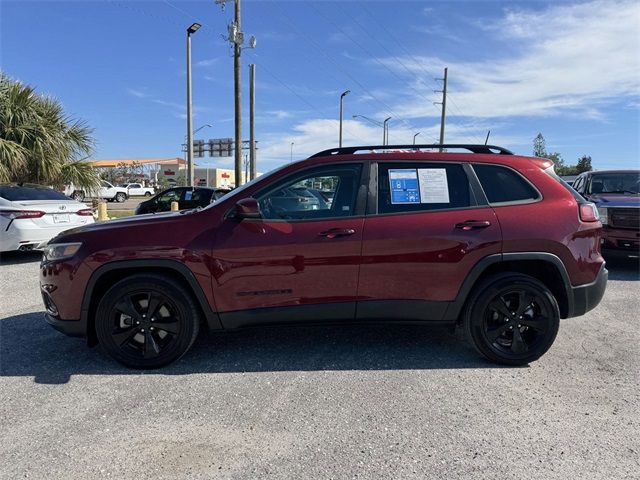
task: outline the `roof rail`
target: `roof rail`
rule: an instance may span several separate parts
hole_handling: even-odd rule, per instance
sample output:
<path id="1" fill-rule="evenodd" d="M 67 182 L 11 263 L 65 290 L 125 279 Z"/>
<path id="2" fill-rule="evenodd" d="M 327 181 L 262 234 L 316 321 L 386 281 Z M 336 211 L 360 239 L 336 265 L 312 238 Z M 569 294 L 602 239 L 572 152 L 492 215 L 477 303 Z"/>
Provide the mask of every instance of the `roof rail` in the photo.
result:
<path id="1" fill-rule="evenodd" d="M 413 150 L 422 149 L 443 149 L 454 148 L 465 149 L 477 154 L 490 154 L 515 155 L 509 150 L 499 146 L 479 144 L 420 144 L 416 145 L 412 144 L 404 144 L 400 145 L 388 145 L 366 146 L 345 147 L 328 149 L 314 154 L 310 158 L 333 155 L 338 155 L 353 154 L 359 151 L 409 149 Z"/>

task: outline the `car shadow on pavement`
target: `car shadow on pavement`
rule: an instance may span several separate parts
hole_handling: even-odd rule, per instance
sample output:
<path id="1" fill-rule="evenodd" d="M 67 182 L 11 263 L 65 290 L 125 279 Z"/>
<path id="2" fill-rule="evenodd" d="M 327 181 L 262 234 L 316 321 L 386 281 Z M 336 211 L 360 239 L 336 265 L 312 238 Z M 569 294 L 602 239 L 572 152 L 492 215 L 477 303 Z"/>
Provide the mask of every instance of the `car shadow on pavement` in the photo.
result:
<path id="1" fill-rule="evenodd" d="M 609 271 L 609 280 L 624 281 L 640 281 L 640 260 L 632 258 L 624 259 L 615 258 L 613 259 L 607 259 L 606 267 Z"/>
<path id="2" fill-rule="evenodd" d="M 0 265 L 11 265 L 29 263 L 40 262 L 42 255 L 42 251 L 36 251 L 32 250 L 30 251 L 24 251 L 26 252 L 16 251 L 6 252 L 0 253 Z"/>
<path id="3" fill-rule="evenodd" d="M 254 328 L 229 332 L 203 332 L 192 348 L 182 359 L 164 368 L 145 372 L 149 374 L 179 375 L 197 373 L 262 372 L 283 371 L 443 369 L 476 368 L 501 368 L 484 360 L 472 348 L 445 329 L 419 326 L 381 325 L 354 326 L 276 327 Z M 109 358 L 97 348 L 88 348 L 84 339 L 68 337 L 54 330 L 45 323 L 42 312 L 12 316 L 0 320 L 0 376 L 33 376 L 36 383 L 59 384 L 68 382 L 72 375 L 107 375 L 141 374 L 141 372 L 124 367 Z"/>

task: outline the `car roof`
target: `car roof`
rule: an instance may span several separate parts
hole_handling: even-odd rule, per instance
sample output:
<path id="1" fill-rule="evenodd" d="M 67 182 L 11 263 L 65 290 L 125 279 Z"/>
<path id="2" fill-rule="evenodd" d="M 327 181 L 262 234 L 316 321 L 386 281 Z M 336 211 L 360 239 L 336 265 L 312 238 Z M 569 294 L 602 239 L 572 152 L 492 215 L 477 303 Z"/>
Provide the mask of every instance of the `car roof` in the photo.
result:
<path id="1" fill-rule="evenodd" d="M 585 173 L 589 175 L 598 174 L 602 174 L 623 173 L 640 173 L 640 169 L 613 169 L 609 170 L 598 170 L 586 172 Z"/>

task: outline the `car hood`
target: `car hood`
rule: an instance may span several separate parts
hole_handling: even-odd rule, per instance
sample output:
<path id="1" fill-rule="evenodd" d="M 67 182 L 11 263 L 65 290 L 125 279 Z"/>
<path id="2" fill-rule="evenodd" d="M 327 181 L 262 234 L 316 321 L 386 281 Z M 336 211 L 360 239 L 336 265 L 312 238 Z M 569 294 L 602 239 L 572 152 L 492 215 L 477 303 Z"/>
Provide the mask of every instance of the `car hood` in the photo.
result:
<path id="1" fill-rule="evenodd" d="M 137 226 L 147 227 L 151 227 L 161 223 L 174 222 L 192 213 L 184 211 L 182 212 L 167 212 L 151 214 L 138 215 L 94 223 L 89 225 L 71 229 L 66 231 L 55 239 L 55 241 L 67 241 L 61 237 L 74 237 L 79 234 L 88 234 L 109 231 Z"/>
<path id="2" fill-rule="evenodd" d="M 640 195 L 636 194 L 601 194 L 597 195 L 591 195 L 589 200 L 601 207 L 610 208 L 640 208 Z"/>

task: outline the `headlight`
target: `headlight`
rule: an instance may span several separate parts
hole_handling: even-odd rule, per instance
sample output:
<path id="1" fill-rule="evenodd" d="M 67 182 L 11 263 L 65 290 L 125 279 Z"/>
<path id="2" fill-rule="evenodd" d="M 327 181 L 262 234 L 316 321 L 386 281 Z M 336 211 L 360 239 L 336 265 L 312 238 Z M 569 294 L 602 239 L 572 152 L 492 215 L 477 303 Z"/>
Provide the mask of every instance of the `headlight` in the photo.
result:
<path id="1" fill-rule="evenodd" d="M 601 223 L 604 225 L 608 224 L 608 209 L 604 207 L 597 207 Z"/>
<path id="2" fill-rule="evenodd" d="M 81 247 L 82 243 L 78 242 L 76 243 L 61 243 L 49 244 L 44 248 L 43 253 L 44 260 L 49 261 L 55 261 L 64 259 L 69 258 L 76 254 Z"/>

